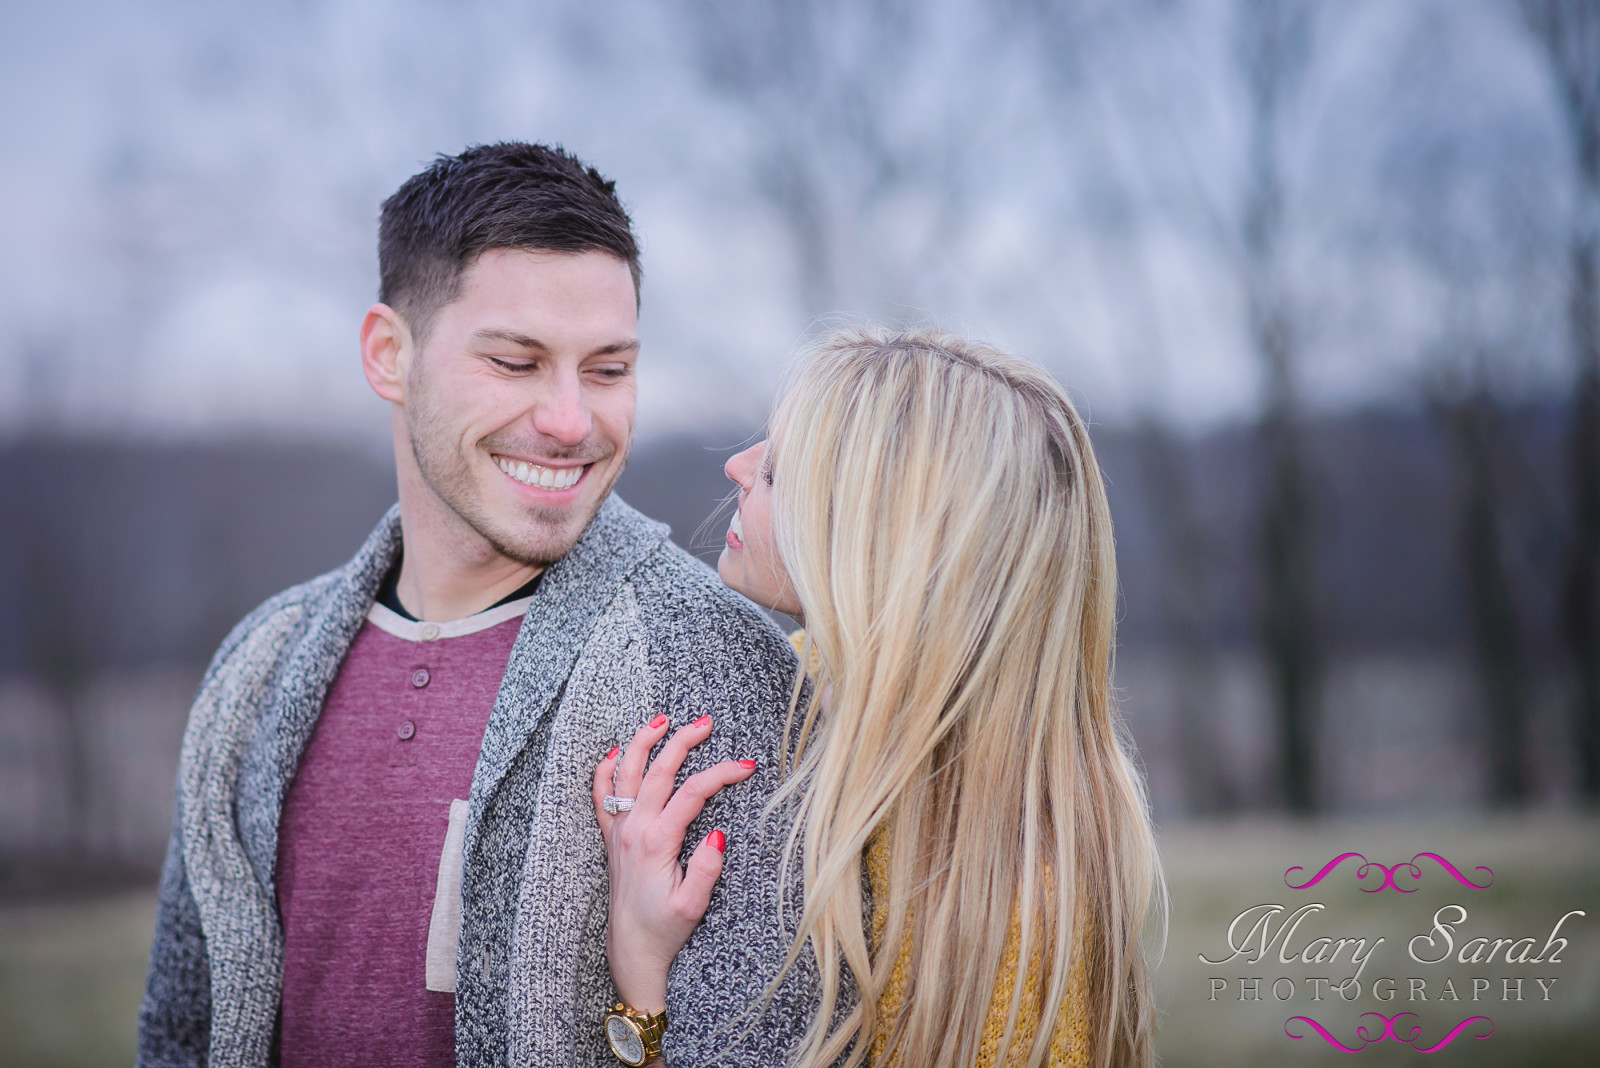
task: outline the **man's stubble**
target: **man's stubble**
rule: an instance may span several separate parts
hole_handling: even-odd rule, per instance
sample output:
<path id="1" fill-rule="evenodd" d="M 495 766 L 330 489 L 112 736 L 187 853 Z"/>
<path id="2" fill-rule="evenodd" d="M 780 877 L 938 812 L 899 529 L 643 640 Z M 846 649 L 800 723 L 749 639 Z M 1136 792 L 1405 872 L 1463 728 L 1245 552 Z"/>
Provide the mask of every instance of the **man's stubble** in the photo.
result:
<path id="1" fill-rule="evenodd" d="M 503 529 L 480 499 L 472 470 L 454 445 L 443 417 L 433 409 L 431 392 L 420 374 L 412 374 L 408 383 L 405 410 L 412 453 L 422 478 L 432 492 L 500 555 L 525 566 L 548 567 L 566 556 L 578 542 L 610 494 L 626 465 L 632 439 L 631 430 L 621 458 L 580 522 L 572 509 L 525 508 L 528 532 Z M 559 446 L 538 438 L 519 438 L 500 430 L 480 440 L 484 452 L 542 456 L 554 460 L 575 460 L 589 465 L 608 461 L 617 450 L 603 442 L 584 442 L 575 447 Z"/>

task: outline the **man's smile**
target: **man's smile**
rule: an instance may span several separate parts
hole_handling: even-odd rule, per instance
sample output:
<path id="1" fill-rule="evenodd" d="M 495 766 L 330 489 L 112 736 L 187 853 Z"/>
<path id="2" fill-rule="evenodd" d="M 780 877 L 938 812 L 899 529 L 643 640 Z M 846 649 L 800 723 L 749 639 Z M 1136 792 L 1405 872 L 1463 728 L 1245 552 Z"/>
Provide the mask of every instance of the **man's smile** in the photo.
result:
<path id="1" fill-rule="evenodd" d="M 583 465 L 567 467 L 549 467 L 525 461 L 516 460 L 496 454 L 492 457 L 499 468 L 507 475 L 518 482 L 528 486 L 550 491 L 560 492 L 571 488 L 579 482 L 590 465 Z"/>

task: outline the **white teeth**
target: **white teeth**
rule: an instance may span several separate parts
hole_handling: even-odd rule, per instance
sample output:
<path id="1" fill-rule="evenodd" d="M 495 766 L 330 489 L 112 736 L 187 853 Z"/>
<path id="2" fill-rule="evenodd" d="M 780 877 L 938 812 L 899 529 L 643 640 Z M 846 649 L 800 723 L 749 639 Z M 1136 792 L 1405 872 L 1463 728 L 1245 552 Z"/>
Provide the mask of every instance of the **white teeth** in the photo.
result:
<path id="1" fill-rule="evenodd" d="M 743 539 L 743 535 L 741 519 L 741 513 L 736 510 L 733 514 L 730 524 L 730 530 L 742 543 Z"/>
<path id="2" fill-rule="evenodd" d="M 522 483 L 548 490 L 564 490 L 576 484 L 582 476 L 585 467 L 549 468 L 521 461 L 515 461 L 496 456 L 495 462 L 503 472 Z"/>

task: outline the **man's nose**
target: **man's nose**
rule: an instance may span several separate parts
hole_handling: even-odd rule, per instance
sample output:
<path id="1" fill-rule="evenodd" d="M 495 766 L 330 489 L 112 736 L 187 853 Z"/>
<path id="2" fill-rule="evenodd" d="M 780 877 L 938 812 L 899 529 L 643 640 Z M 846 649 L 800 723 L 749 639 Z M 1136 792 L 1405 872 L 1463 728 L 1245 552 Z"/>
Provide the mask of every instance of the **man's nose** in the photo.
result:
<path id="1" fill-rule="evenodd" d="M 568 446 L 575 446 L 585 440 L 591 429 L 591 417 L 577 373 L 564 373 L 554 377 L 540 398 L 534 410 L 534 428 L 543 436 Z"/>

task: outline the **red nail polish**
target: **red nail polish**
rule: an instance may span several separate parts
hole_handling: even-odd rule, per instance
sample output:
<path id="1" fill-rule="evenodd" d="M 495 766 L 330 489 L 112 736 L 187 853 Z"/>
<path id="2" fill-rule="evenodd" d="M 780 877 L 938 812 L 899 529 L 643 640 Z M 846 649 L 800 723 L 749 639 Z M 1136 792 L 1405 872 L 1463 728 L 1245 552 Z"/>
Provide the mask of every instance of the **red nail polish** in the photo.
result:
<path id="1" fill-rule="evenodd" d="M 710 726 L 713 718 L 708 715 L 704 715 L 694 722 L 695 728 Z"/>
<path id="2" fill-rule="evenodd" d="M 620 747 L 614 746 L 608 753 L 604 759 L 609 760 L 616 756 L 618 754 Z"/>
<path id="3" fill-rule="evenodd" d="M 726 849 L 726 836 L 722 830 L 713 830 L 708 837 L 713 846 L 720 853 L 725 853 Z"/>
<path id="4" fill-rule="evenodd" d="M 754 769 L 756 766 L 756 761 L 747 759 L 738 761 L 739 766 L 747 770 Z"/>
<path id="5" fill-rule="evenodd" d="M 649 726 L 652 729 L 658 729 L 667 723 L 668 717 L 664 714 L 659 714 L 650 721 Z"/>

